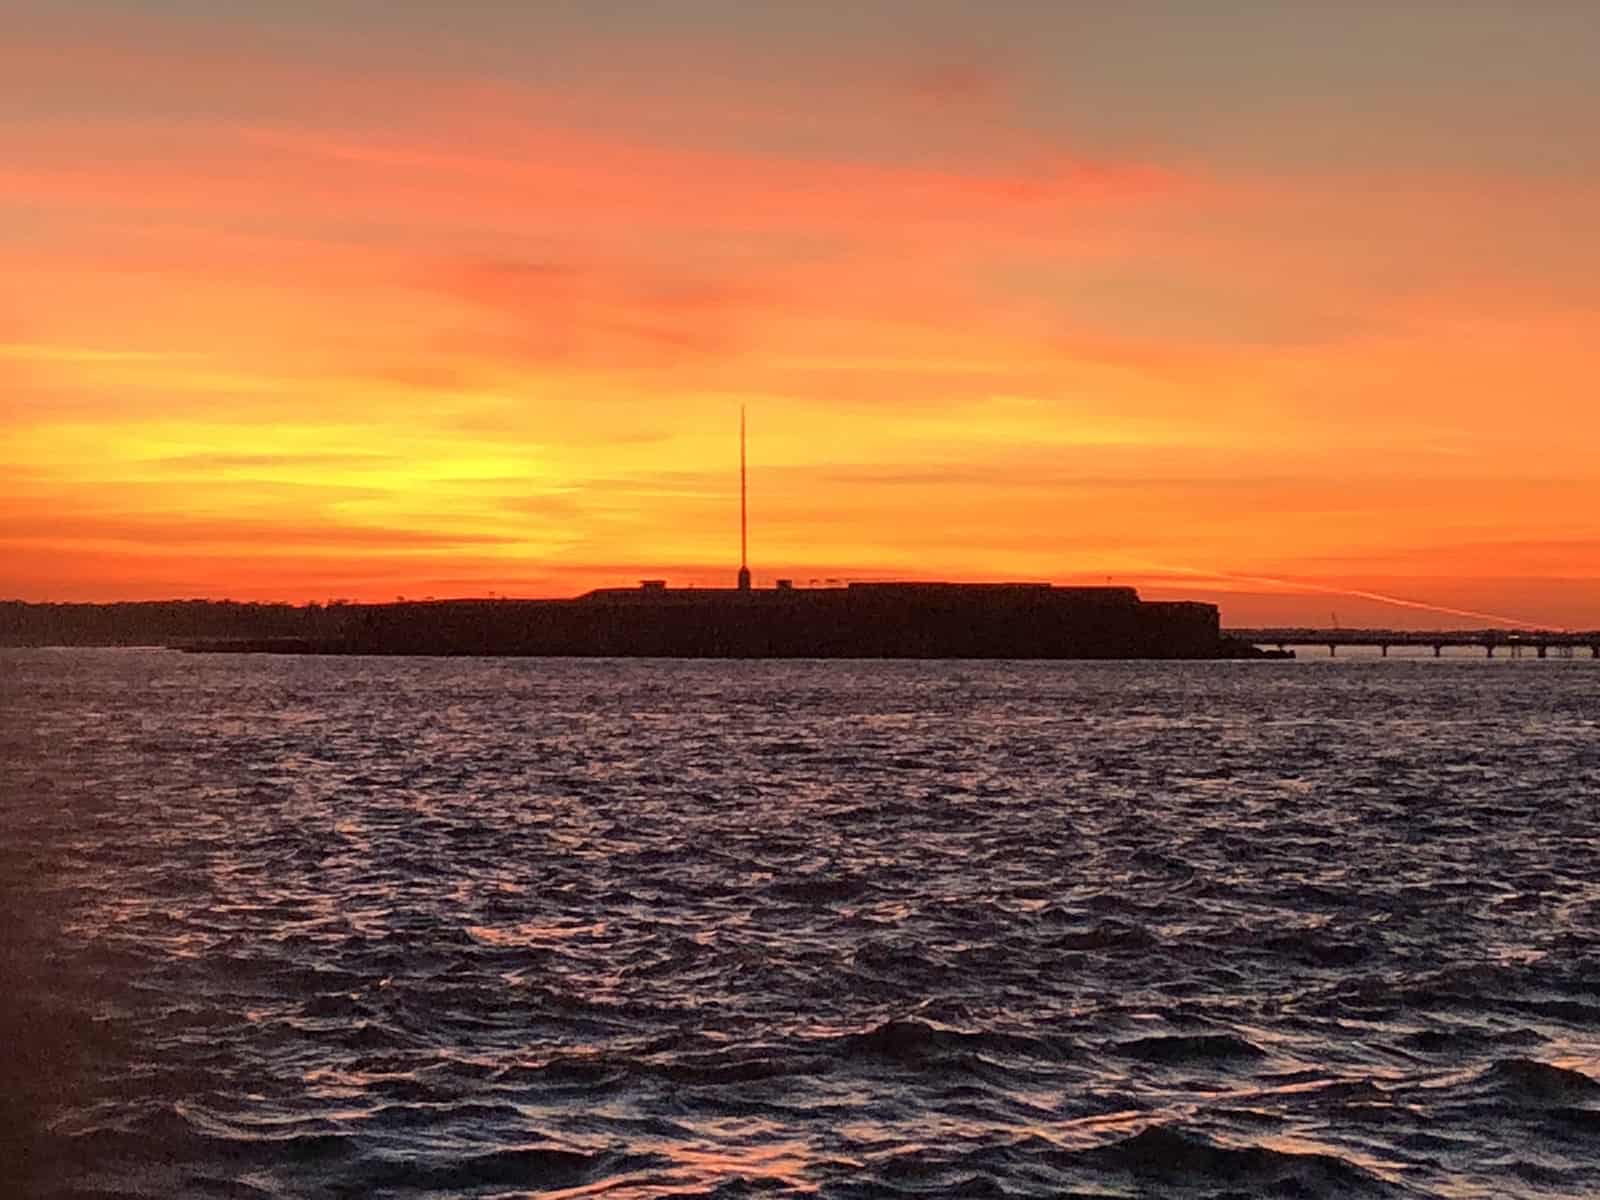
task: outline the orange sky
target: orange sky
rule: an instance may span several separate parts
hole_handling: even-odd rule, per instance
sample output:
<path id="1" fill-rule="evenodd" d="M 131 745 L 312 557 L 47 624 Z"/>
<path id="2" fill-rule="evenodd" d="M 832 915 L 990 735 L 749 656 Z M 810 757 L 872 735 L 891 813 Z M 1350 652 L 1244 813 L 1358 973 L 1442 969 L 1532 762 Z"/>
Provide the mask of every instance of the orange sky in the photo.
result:
<path id="1" fill-rule="evenodd" d="M 722 2 L 572 7 L 341 2 L 238 5 L 25 2 L 0 50 L 0 467 L 0 595 L 52 600 L 193 596 L 305 599 L 481 594 L 558 595 L 644 576 L 725 584 L 737 562 L 737 412 L 750 412 L 755 579 L 919 577 L 1134 582 L 1148 595 L 1219 599 L 1226 621 L 1454 625 L 1461 616 L 1379 603 L 1377 595 L 1567 627 L 1600 627 L 1600 103 L 1590 77 L 1600 34 L 1575 4 L 1133 4 L 1113 15 L 1065 4 L 863 4 L 851 16 Z"/>

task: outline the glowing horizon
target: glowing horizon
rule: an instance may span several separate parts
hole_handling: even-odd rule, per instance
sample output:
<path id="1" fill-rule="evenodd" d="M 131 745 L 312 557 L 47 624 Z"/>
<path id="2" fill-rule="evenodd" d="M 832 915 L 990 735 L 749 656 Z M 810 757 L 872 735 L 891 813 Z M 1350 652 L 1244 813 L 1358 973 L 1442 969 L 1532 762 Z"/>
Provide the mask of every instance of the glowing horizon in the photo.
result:
<path id="1" fill-rule="evenodd" d="M 1454 611 L 1575 629 L 1600 626 L 1600 421 L 1592 396 L 1600 342 L 1600 102 L 1587 80 L 1600 32 L 1567 5 L 1389 9 L 1255 4 L 1204 16 L 1173 2 L 1098 14 L 1058 5 L 865 4 L 852 14 L 758 11 L 712 0 L 603 14 L 465 3 L 442 28 L 431 7 L 404 3 L 206 7 L 29 1 L 0 58 L 15 93 L 0 115 L 0 262 L 13 285 L 0 310 L 3 597 L 64 600 L 196 596 L 298 600 L 468 594 L 562 595 L 646 576 L 726 584 L 738 568 L 738 410 L 750 411 L 750 564 L 759 584 L 776 578 L 1016 578 L 1133 583 L 1149 596 L 1219 599 L 1232 624 L 1305 623 L 1338 596 L 1384 623 L 1425 624 Z"/>

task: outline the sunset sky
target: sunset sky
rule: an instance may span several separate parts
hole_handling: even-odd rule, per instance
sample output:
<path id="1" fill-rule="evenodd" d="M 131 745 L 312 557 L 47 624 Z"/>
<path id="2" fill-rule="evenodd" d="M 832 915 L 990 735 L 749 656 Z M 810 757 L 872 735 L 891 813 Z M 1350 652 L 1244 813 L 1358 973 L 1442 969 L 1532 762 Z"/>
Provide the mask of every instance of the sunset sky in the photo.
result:
<path id="1" fill-rule="evenodd" d="M 642 577 L 730 585 L 738 555 L 738 410 L 749 411 L 755 581 L 933 577 L 1135 583 L 1147 597 L 1216 599 L 1227 623 L 1484 624 L 1450 609 L 1567 628 L 1600 625 L 1600 22 L 1580 0 L 1229 0 L 850 3 L 306 0 L 13 0 L 0 43 L 0 596 L 29 599 L 557 596 Z"/>

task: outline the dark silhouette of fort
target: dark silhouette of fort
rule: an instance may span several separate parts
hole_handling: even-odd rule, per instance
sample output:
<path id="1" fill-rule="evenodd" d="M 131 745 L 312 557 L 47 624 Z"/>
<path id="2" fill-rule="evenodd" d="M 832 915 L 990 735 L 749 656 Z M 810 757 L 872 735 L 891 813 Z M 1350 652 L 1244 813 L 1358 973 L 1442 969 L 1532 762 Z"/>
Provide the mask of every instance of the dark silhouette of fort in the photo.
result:
<path id="1" fill-rule="evenodd" d="M 658 580 L 633 589 L 602 589 L 571 600 L 527 601 L 454 601 L 384 605 L 364 610 L 348 634 L 335 642 L 300 647 L 361 654 L 454 654 L 733 658 L 1212 658 L 1227 654 L 1215 606 L 1196 603 L 1143 603 L 1132 588 L 1061 588 L 1043 584 L 858 583 L 836 588 L 669 589 Z"/>
<path id="2" fill-rule="evenodd" d="M 1143 603 L 1132 588 L 1066 588 L 1040 584 L 870 583 L 814 589 L 744 587 L 669 589 L 659 580 L 635 588 L 603 589 L 563 600 L 456 600 L 300 607 L 195 601 L 111 604 L 0 604 L 0 645 L 161 645 L 196 651 L 416 655 L 516 655 L 727 658 L 1209 658 L 1251 655 L 1249 646 L 1220 636 L 1217 608 L 1205 603 Z"/>

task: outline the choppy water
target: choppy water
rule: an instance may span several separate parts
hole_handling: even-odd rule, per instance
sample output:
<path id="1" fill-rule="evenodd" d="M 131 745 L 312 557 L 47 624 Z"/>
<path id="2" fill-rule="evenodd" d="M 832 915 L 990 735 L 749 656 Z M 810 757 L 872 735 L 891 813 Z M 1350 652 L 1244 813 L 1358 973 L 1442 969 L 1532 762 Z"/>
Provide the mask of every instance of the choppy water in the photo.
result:
<path id="1" fill-rule="evenodd" d="M 171 1196 L 1045 1196 L 1580 1196 L 1600 1191 L 1600 668 L 1583 661 L 1104 664 L 663 663 L 212 658 L 114 650 L 0 655 L 0 859 L 7 896 L 0 1093 L 23 1194 Z"/>

